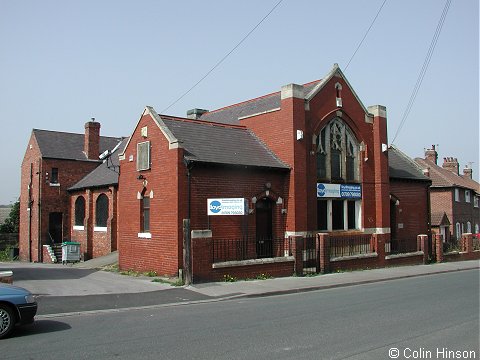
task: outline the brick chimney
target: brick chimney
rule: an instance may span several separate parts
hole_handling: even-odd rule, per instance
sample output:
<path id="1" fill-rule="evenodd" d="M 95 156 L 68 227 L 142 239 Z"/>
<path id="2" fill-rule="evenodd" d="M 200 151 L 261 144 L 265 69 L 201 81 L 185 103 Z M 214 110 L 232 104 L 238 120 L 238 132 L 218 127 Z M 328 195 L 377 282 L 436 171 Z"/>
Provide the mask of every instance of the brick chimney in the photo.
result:
<path id="1" fill-rule="evenodd" d="M 437 165 L 438 158 L 438 154 L 436 150 L 435 145 L 432 145 L 431 149 L 426 149 L 425 152 L 425 159 L 430 161 L 436 164 Z"/>
<path id="2" fill-rule="evenodd" d="M 98 157 L 100 152 L 100 148 L 99 144 L 100 140 L 100 123 L 96 122 L 94 117 L 89 122 L 85 123 L 84 149 L 84 151 L 88 159 L 94 160 L 98 160 Z"/>
<path id="3" fill-rule="evenodd" d="M 471 168 L 467 166 L 465 166 L 465 168 L 463 170 L 463 177 L 471 179 L 473 178 L 473 172 L 472 168 Z"/>
<path id="4" fill-rule="evenodd" d="M 445 158 L 444 157 L 444 161 L 442 167 L 452 172 L 457 175 L 459 175 L 459 164 L 457 158 L 449 157 Z"/>

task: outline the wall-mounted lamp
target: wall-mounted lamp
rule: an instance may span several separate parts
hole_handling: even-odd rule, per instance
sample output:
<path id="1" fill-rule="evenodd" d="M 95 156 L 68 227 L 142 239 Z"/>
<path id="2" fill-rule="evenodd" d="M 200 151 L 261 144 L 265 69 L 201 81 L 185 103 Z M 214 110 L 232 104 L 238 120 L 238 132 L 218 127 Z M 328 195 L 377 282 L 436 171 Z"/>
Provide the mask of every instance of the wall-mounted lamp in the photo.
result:
<path id="1" fill-rule="evenodd" d="M 138 181 L 139 180 L 142 180 L 146 178 L 141 174 L 137 176 Z"/>

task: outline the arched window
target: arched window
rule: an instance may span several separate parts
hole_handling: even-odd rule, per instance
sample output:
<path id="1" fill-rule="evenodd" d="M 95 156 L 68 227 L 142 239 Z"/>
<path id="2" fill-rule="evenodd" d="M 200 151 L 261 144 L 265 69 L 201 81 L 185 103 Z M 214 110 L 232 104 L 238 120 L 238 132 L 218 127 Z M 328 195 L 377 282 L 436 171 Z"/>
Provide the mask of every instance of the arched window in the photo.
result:
<path id="1" fill-rule="evenodd" d="M 75 226 L 84 226 L 85 212 L 85 200 L 83 196 L 80 196 L 76 199 L 75 204 Z"/>
<path id="2" fill-rule="evenodd" d="M 98 227 L 107 227 L 107 222 L 109 210 L 109 202 L 108 198 L 105 194 L 101 194 L 97 199 L 96 204 L 96 221 L 95 226 Z"/>
<path id="3" fill-rule="evenodd" d="M 461 237 L 461 226 L 459 222 L 457 222 L 456 225 L 456 238 L 458 241 Z"/>
<path id="4" fill-rule="evenodd" d="M 341 119 L 337 118 L 327 124 L 320 132 L 316 140 L 317 154 L 317 179 L 338 182 L 359 182 L 359 164 L 358 160 L 359 152 L 359 143 L 348 126 Z"/>
<path id="5" fill-rule="evenodd" d="M 467 233 L 472 233 L 472 228 L 471 223 L 469 220 L 467 223 Z"/>

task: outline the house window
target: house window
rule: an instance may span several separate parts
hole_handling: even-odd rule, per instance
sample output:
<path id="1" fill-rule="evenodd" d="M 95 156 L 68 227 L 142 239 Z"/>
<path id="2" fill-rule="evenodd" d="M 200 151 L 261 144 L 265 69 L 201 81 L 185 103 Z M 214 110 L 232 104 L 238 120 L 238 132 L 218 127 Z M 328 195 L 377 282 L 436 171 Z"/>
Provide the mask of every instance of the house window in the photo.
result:
<path id="1" fill-rule="evenodd" d="M 455 201 L 458 202 L 460 201 L 460 192 L 458 188 L 455 188 Z"/>
<path id="2" fill-rule="evenodd" d="M 140 201 L 140 214 L 141 218 L 140 223 L 141 227 L 140 232 L 143 233 L 148 233 L 150 230 L 150 199 L 148 196 L 144 196 Z"/>
<path id="3" fill-rule="evenodd" d="M 458 241 L 461 237 L 461 228 L 460 223 L 457 222 L 456 225 L 456 238 Z"/>
<path id="4" fill-rule="evenodd" d="M 340 118 L 335 118 L 324 127 L 320 132 L 316 140 L 317 164 L 317 180 L 323 181 L 344 182 L 355 182 L 359 181 L 359 163 L 358 159 L 359 153 L 359 144 L 349 127 Z"/>
<path id="5" fill-rule="evenodd" d="M 138 171 L 151 169 L 150 168 L 150 141 L 146 141 L 137 144 L 137 169 Z"/>
<path id="6" fill-rule="evenodd" d="M 471 233 L 472 232 L 472 228 L 471 223 L 469 220 L 467 223 L 467 233 Z"/>
<path id="7" fill-rule="evenodd" d="M 51 172 L 51 176 L 50 183 L 53 184 L 58 184 L 59 181 L 58 176 L 58 168 L 52 168 Z"/>
<path id="8" fill-rule="evenodd" d="M 474 196 L 474 207 L 477 207 L 478 209 L 479 205 L 479 200 L 478 196 Z"/>
<path id="9" fill-rule="evenodd" d="M 325 231 L 352 230 L 359 229 L 359 223 L 361 204 L 361 200 L 329 199 L 317 199 L 317 229 Z"/>
<path id="10" fill-rule="evenodd" d="M 471 195 L 470 190 L 465 190 L 465 202 L 470 203 L 471 201 Z"/>
<path id="11" fill-rule="evenodd" d="M 478 223 L 476 223 L 475 226 L 475 232 L 477 235 L 480 231 L 480 228 Z"/>
<path id="12" fill-rule="evenodd" d="M 109 210 L 109 201 L 108 197 L 104 194 L 102 194 L 97 198 L 96 205 L 96 209 L 95 214 L 96 212 L 95 220 L 96 218 L 95 226 L 101 228 L 105 228 L 107 227 L 107 223 Z"/>
<path id="13" fill-rule="evenodd" d="M 83 196 L 80 196 L 76 199 L 75 204 L 75 226 L 79 226 L 83 227 L 84 226 L 85 212 L 85 200 Z"/>

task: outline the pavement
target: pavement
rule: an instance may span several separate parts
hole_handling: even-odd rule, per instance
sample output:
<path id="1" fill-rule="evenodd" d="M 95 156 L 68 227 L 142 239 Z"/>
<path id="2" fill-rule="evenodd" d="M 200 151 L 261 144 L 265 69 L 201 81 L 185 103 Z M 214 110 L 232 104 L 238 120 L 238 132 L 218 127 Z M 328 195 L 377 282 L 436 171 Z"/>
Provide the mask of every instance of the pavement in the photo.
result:
<path id="1" fill-rule="evenodd" d="M 105 257 L 91 260 L 73 265 L 27 263 L 19 262 L 0 262 L 0 271 L 12 269 L 14 285 L 26 288 L 37 296 L 40 316 L 56 316 L 63 314 L 98 311 L 107 311 L 132 308 L 146 307 L 207 301 L 215 301 L 245 297 L 253 297 L 279 295 L 357 285 L 459 271 L 475 270 L 480 273 L 480 260 L 425 265 L 407 266 L 357 271 L 335 273 L 315 276 L 275 278 L 270 279 L 229 282 L 216 282 L 196 284 L 188 286 L 175 287 L 167 283 L 151 281 L 154 279 L 144 276 L 135 277 L 101 270 L 99 268 L 118 261 L 118 254 L 114 253 Z"/>

